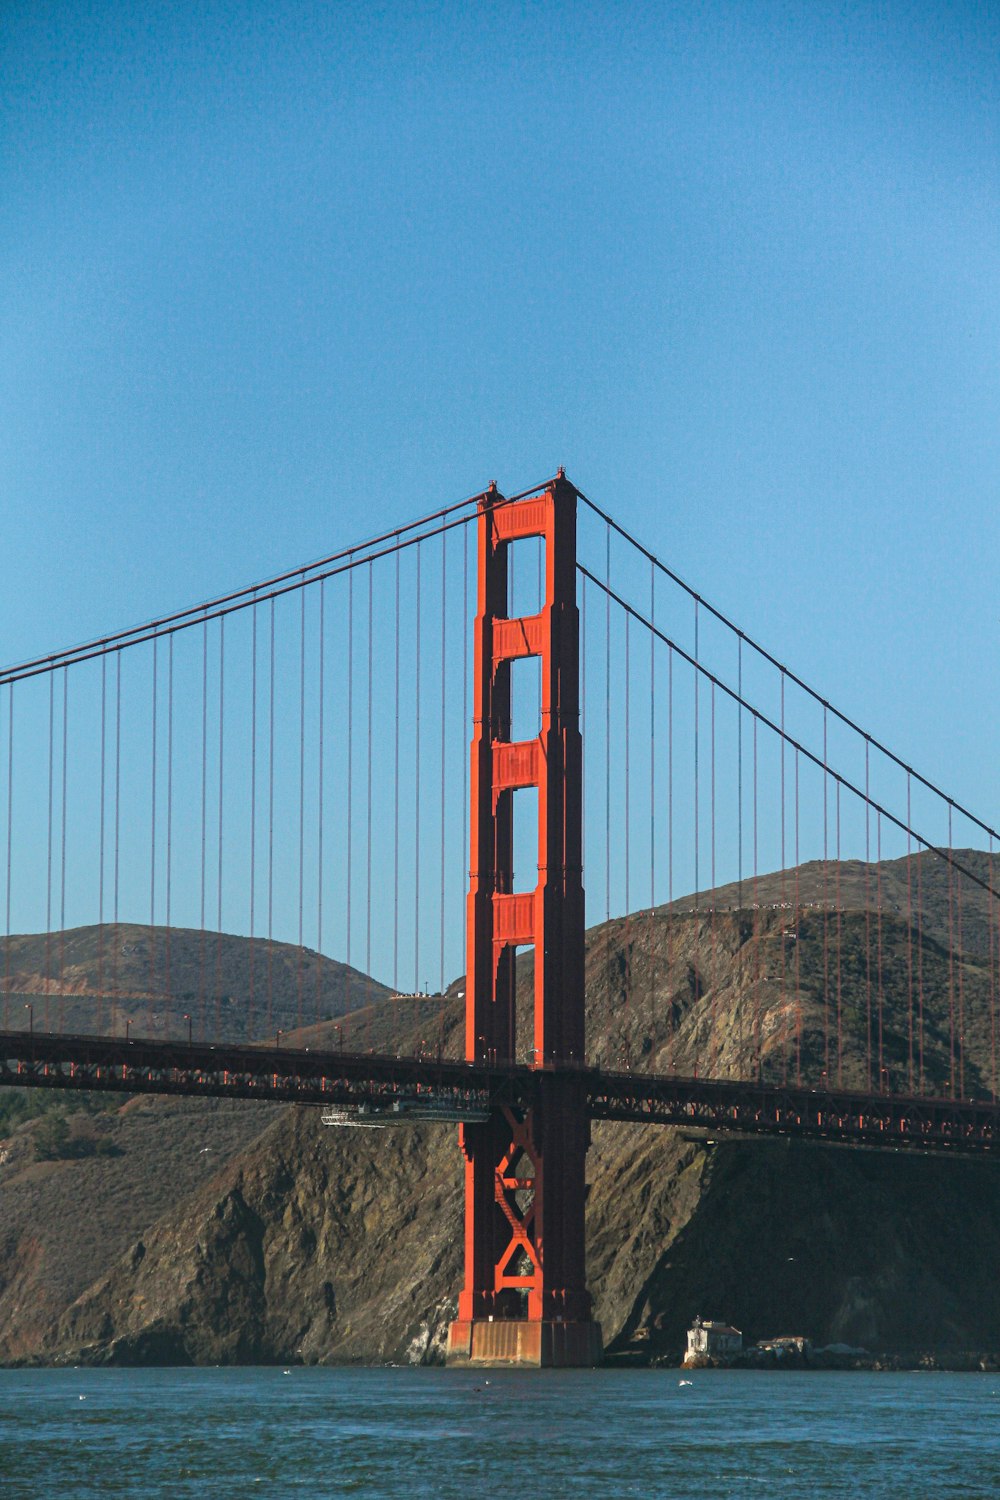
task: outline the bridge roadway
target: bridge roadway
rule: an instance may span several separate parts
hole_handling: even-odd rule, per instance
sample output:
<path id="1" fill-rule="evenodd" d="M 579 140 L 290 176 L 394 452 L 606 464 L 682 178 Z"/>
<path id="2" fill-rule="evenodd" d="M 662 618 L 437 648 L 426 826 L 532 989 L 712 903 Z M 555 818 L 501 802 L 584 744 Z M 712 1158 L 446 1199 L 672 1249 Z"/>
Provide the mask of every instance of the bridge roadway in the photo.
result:
<path id="1" fill-rule="evenodd" d="M 592 1119 L 700 1128 L 715 1133 L 795 1137 L 859 1146 L 929 1150 L 981 1155 L 1000 1150 L 1000 1103 L 994 1100 L 959 1100 L 818 1090 L 777 1084 L 611 1071 L 586 1066 L 553 1068 L 470 1063 L 433 1057 L 405 1057 L 260 1045 L 237 1045 L 16 1030 L 0 1032 L 0 1085 L 185 1096 L 208 1096 L 327 1106 L 359 1105 L 375 1111 L 441 1109 L 445 1118 L 482 1118 L 485 1111 L 502 1107 L 530 1107 L 554 1075 L 575 1085 L 567 1097 Z"/>

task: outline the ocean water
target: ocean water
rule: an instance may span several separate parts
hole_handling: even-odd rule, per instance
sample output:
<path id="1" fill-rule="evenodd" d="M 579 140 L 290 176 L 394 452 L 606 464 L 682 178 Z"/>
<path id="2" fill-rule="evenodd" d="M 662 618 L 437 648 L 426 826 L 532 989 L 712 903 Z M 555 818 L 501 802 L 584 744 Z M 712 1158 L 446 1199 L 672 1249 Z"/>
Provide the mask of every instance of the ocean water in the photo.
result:
<path id="1" fill-rule="evenodd" d="M 0 1371 L 0 1496 L 7 1500 L 29 1497 L 180 1497 L 281 1496 L 462 1497 L 663 1497 L 890 1497 L 1000 1497 L 1000 1377 L 986 1374 L 899 1374 L 705 1371 L 490 1372 L 485 1371 L 297 1369 Z"/>

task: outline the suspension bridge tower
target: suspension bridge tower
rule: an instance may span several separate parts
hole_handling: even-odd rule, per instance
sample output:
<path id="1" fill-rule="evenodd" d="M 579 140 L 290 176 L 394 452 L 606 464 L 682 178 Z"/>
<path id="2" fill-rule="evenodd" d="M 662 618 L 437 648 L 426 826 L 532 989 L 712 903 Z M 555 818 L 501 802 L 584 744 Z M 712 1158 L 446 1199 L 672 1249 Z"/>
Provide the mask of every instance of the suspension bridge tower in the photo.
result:
<path id="1" fill-rule="evenodd" d="M 465 1159 L 465 1280 L 448 1343 L 448 1363 L 590 1366 L 600 1362 L 601 1328 L 593 1319 L 585 1272 L 584 1225 L 589 1124 L 581 1085 L 574 1072 L 584 1063 L 584 901 L 582 879 L 582 749 L 579 722 L 579 618 L 576 600 L 576 491 L 561 473 L 543 493 L 508 503 L 493 486 L 480 502 L 478 521 L 478 601 L 474 643 L 474 721 L 471 786 L 471 845 L 466 998 L 466 1057 L 472 1062 L 503 1064 L 529 1055 L 536 1074 L 531 1107 L 495 1110 L 487 1121 L 462 1125 L 459 1138 Z M 538 614 L 515 618 L 508 613 L 509 548 L 526 537 L 543 539 L 544 594 Z M 538 789 L 538 880 L 534 891 L 513 891 L 513 797 L 526 787 Z M 511 740 L 511 666 L 518 658 L 540 659 L 541 713 L 536 737 Z M 514 955 L 521 945 L 534 947 L 533 1035 L 531 1048 L 519 1044 Z"/>

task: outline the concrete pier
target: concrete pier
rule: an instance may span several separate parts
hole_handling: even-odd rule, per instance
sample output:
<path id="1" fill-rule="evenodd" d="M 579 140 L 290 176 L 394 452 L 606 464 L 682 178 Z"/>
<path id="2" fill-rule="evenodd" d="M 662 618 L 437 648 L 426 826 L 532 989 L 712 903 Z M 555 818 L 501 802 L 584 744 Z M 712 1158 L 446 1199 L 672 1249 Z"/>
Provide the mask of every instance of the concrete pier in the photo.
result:
<path id="1" fill-rule="evenodd" d="M 452 1323 L 449 1333 L 447 1364 L 452 1366 L 471 1365 L 485 1367 L 561 1368 L 594 1367 L 600 1364 L 603 1356 L 601 1325 L 595 1322 L 566 1322 L 549 1320 L 477 1319 Z"/>

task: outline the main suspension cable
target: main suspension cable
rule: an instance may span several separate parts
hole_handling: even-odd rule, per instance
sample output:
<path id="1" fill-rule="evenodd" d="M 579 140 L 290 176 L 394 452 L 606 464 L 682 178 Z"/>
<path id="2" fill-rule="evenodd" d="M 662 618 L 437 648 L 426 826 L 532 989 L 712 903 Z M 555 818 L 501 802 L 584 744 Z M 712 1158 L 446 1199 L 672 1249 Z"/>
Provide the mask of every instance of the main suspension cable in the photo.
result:
<path id="1" fill-rule="evenodd" d="M 814 765 L 822 767 L 822 758 L 788 734 L 782 735 L 780 725 L 742 697 L 729 685 L 702 665 L 689 653 L 656 627 L 638 610 L 582 565 L 577 563 L 578 570 L 620 607 L 657 636 L 701 675 L 712 682 L 733 701 L 742 705 L 755 721 L 783 739 L 793 749 L 797 749 Z M 906 823 L 888 809 L 866 796 L 865 791 L 844 775 L 829 767 L 828 773 L 839 785 L 856 796 L 872 811 L 877 811 L 902 832 L 906 833 Z M 953 871 L 964 876 L 984 891 L 989 891 L 989 884 L 937 845 L 913 828 L 913 836 L 926 849 L 943 858 Z M 957 805 L 946 799 L 949 807 L 957 810 Z"/>
<path id="2" fill-rule="evenodd" d="M 826 709 L 848 728 L 866 740 L 872 748 L 885 756 L 900 769 L 910 772 L 914 779 L 971 821 L 983 832 L 1000 839 L 999 833 L 913 768 L 870 733 L 827 700 L 794 672 L 780 661 L 689 585 L 624 527 L 580 491 L 576 490 L 577 496 L 592 512 L 630 544 L 654 566 L 767 662 L 778 670 L 816 702 Z"/>

